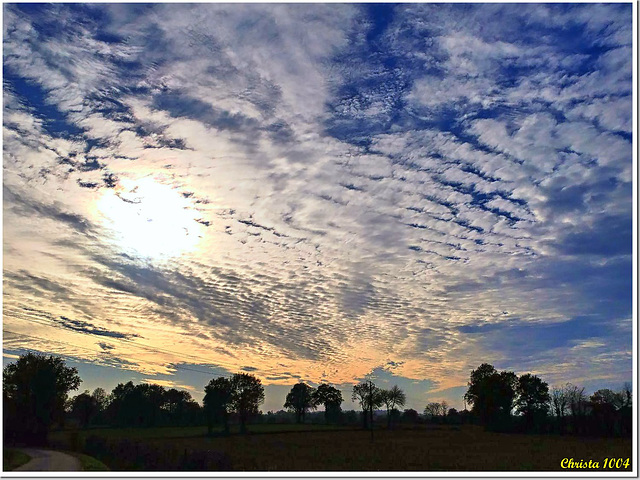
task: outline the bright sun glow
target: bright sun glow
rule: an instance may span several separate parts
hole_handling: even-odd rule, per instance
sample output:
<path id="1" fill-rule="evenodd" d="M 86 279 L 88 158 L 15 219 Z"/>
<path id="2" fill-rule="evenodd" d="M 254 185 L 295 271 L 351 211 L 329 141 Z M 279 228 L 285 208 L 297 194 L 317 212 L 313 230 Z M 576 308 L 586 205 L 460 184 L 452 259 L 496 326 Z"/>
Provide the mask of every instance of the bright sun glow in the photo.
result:
<path id="1" fill-rule="evenodd" d="M 201 237 L 202 225 L 195 220 L 200 217 L 191 202 L 170 186 L 158 182 L 150 177 L 134 181 L 123 179 L 117 189 L 106 190 L 98 202 L 97 207 L 107 226 L 113 230 L 121 247 L 126 250 L 133 250 L 136 255 L 150 258 L 173 257 L 194 249 Z"/>

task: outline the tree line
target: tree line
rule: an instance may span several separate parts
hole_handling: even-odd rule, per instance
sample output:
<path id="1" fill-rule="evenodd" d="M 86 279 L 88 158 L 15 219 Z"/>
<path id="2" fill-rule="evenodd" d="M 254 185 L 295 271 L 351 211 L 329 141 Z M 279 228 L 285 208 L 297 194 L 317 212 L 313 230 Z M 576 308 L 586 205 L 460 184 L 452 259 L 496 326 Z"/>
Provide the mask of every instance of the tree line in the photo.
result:
<path id="1" fill-rule="evenodd" d="M 537 376 L 529 373 L 518 376 L 512 371 L 497 371 L 492 365 L 484 363 L 471 372 L 468 389 L 464 397 L 465 401 L 472 405 L 471 419 L 493 430 L 545 433 L 571 433 L 581 435 L 630 435 L 632 431 L 632 390 L 630 384 L 625 384 L 618 392 L 607 389 L 599 389 L 590 396 L 585 395 L 585 389 L 568 383 L 562 386 L 549 389 L 549 385 Z"/>
<path id="2" fill-rule="evenodd" d="M 587 398 L 583 388 L 568 384 L 550 389 L 548 384 L 535 375 L 525 374 L 519 377 L 512 372 L 498 372 L 492 365 L 484 364 L 472 371 L 464 399 L 472 407 L 459 412 L 444 401 L 427 403 L 422 416 L 414 409 L 399 410 L 406 405 L 406 394 L 397 386 L 387 389 L 380 388 L 369 380 L 353 386 L 351 399 L 360 406 L 360 413 L 342 410 L 343 397 L 341 391 L 325 382 L 315 388 L 302 382 L 292 385 L 283 405 L 286 411 L 262 413 L 259 409 L 265 398 L 263 384 L 255 375 L 242 373 L 214 378 L 204 387 L 205 395 L 201 406 L 187 391 L 150 384 L 119 383 L 109 394 L 102 388 L 84 392 L 71 398 L 68 394 L 79 387 L 81 380 L 75 368 L 67 367 L 61 358 L 28 352 L 3 370 L 4 427 L 5 441 L 43 445 L 52 426 L 72 421 L 81 428 L 98 425 L 123 427 L 186 426 L 207 425 L 208 434 L 214 434 L 214 428 L 220 428 L 220 434 L 229 434 L 231 421 L 238 424 L 241 432 L 246 433 L 248 422 L 305 422 L 311 411 L 324 406 L 323 421 L 328 424 L 361 424 L 364 429 L 373 429 L 375 416 L 386 413 L 386 428 L 391 429 L 398 423 L 475 423 L 493 430 L 588 435 L 627 435 L 631 433 L 631 387 L 627 385 L 617 392 L 602 388 Z"/>

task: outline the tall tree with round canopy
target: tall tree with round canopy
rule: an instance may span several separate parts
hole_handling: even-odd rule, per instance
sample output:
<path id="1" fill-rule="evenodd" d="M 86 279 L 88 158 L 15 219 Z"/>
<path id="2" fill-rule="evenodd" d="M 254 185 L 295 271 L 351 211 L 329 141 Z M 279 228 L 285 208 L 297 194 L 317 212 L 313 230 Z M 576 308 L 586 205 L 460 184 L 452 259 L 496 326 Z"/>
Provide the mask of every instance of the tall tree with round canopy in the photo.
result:
<path id="1" fill-rule="evenodd" d="M 314 401 L 316 405 L 324 405 L 325 409 L 325 422 L 329 423 L 332 421 L 337 421 L 341 410 L 341 404 L 343 401 L 342 393 L 333 386 L 322 382 L 314 392 Z"/>
<path id="2" fill-rule="evenodd" d="M 246 423 L 250 415 L 258 413 L 259 405 L 264 402 L 264 388 L 258 378 L 253 375 L 243 373 L 238 374 L 234 374 L 231 380 L 232 386 L 232 406 L 239 416 L 241 429 L 241 433 L 246 433 Z"/>
<path id="3" fill-rule="evenodd" d="M 295 412 L 296 416 L 296 423 L 304 423 L 306 411 L 315 407 L 314 397 L 315 389 L 301 382 L 294 385 L 291 390 L 287 395 L 284 407 Z"/>
<path id="4" fill-rule="evenodd" d="M 5 404 L 5 409 L 9 408 L 14 414 L 16 418 L 11 419 L 11 427 L 16 426 L 16 438 L 31 444 L 46 444 L 47 435 L 54 422 L 61 419 L 64 413 L 64 407 L 69 392 L 78 388 L 81 382 L 76 368 L 66 366 L 63 358 L 32 353 L 21 356 L 15 363 L 7 365 L 3 372 L 3 388 L 4 400 L 10 404 Z"/>

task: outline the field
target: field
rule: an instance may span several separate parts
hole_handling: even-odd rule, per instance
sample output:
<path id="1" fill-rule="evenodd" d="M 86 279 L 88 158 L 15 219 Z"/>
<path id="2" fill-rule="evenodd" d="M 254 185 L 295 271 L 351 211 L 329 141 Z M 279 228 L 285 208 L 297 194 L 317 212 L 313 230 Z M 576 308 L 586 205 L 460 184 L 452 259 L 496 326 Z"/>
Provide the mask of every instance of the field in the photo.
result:
<path id="1" fill-rule="evenodd" d="M 81 449 L 87 437 L 98 437 L 122 452 L 100 458 L 113 470 L 156 470 L 151 452 L 158 451 L 158 459 L 170 456 L 170 449 L 177 457 L 193 455 L 224 457 L 223 469 L 242 471 L 531 471 L 563 471 L 560 464 L 565 457 L 575 462 L 592 460 L 600 463 L 599 471 L 604 471 L 603 462 L 605 458 L 631 458 L 632 448 L 631 439 L 490 433 L 473 426 L 453 427 L 441 426 L 406 428 L 390 431 L 376 430 L 372 439 L 369 431 L 311 425 L 252 425 L 250 435 L 235 435 L 207 438 L 205 427 L 133 429 L 95 429 L 82 432 L 55 432 L 50 439 L 55 443 L 69 447 L 71 442 Z M 140 452 L 141 463 L 133 467 L 121 463 L 119 455 L 130 458 L 132 449 Z M 99 457 L 95 452 L 87 452 Z"/>

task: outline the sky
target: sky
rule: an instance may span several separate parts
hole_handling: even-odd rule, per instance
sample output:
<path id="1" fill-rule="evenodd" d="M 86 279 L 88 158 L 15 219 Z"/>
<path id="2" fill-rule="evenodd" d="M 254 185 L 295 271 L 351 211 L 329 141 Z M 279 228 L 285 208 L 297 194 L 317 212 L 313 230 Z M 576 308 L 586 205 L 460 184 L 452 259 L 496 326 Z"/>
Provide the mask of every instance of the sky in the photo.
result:
<path id="1" fill-rule="evenodd" d="M 632 4 L 118 4 L 3 4 L 3 364 L 28 350 L 63 355 L 84 379 L 80 391 L 135 380 L 188 389 L 198 401 L 210 378 L 244 371 L 258 376 L 266 387 L 264 411 L 281 409 L 287 392 L 295 382 L 329 382 L 341 388 L 349 409 L 351 385 L 369 377 L 382 387 L 400 386 L 408 395 L 407 407 L 422 411 L 427 402 L 445 400 L 460 409 L 470 371 L 485 362 L 521 374 L 534 373 L 553 386 L 571 382 L 587 389 L 615 388 L 632 379 L 633 158 L 632 153 Z"/>

